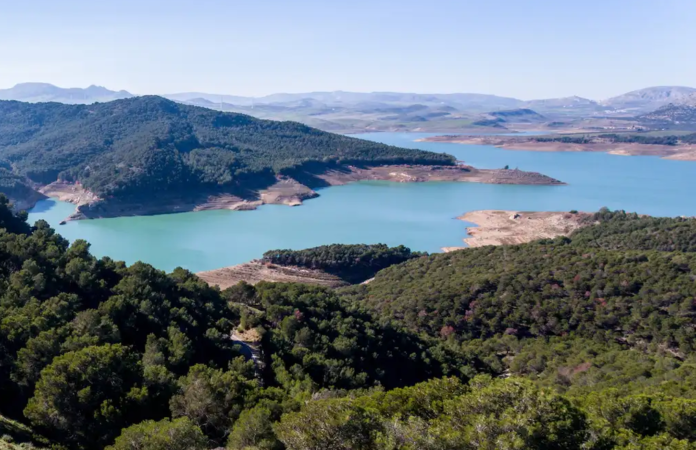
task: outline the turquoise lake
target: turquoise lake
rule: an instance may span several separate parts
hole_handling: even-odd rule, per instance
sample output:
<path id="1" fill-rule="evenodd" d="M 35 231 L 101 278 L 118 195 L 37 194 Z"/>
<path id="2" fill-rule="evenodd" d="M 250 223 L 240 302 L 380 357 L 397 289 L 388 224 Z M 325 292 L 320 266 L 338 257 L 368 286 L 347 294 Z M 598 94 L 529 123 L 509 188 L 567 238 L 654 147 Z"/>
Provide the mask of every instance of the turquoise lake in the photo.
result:
<path id="1" fill-rule="evenodd" d="M 468 211 L 483 209 L 503 209 L 548 211 L 577 210 L 594 211 L 603 206 L 659 216 L 696 215 L 696 162 L 663 160 L 656 157 L 628 157 L 597 153 L 566 153 L 513 151 L 484 146 L 413 142 L 417 139 L 435 134 L 415 133 L 374 133 L 357 136 L 394 145 L 449 153 L 471 165 L 482 168 L 517 167 L 522 170 L 537 171 L 566 182 L 568 186 L 514 186 L 440 182 L 434 183 L 417 183 L 363 182 L 319 190 L 320 196 L 297 207 L 266 205 L 255 211 L 210 211 L 143 217 L 129 217 L 72 222 L 60 227 L 58 223 L 74 210 L 74 205 L 52 200 L 41 201 L 29 214 L 30 222 L 43 218 L 70 240 L 81 238 L 89 241 L 96 256 L 106 255 L 130 263 L 142 260 L 168 272 L 178 266 L 194 271 L 208 270 L 241 263 L 261 256 L 266 250 L 278 248 L 298 249 L 333 243 L 385 243 L 391 245 L 403 244 L 414 250 L 438 252 L 441 247 L 462 245 L 468 224 L 454 218 Z"/>

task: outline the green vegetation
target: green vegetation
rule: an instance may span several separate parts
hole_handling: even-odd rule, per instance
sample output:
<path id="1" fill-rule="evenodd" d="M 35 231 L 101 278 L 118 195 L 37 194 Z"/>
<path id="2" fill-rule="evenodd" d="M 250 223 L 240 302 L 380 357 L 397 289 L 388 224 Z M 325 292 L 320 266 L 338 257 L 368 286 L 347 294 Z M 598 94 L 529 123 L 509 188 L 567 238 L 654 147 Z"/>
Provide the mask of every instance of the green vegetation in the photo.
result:
<path id="1" fill-rule="evenodd" d="M 544 136 L 530 138 L 534 141 L 539 142 L 555 142 L 575 144 L 586 144 L 598 142 L 598 141 L 616 143 L 630 143 L 675 146 L 681 144 L 691 144 L 696 143 L 696 133 L 681 135 L 673 135 L 675 134 L 657 136 L 655 135 L 631 134 L 604 134 L 573 136 Z"/>
<path id="2" fill-rule="evenodd" d="M 594 215 L 593 221 L 600 221 L 603 225 L 583 228 L 573 233 L 572 240 L 574 245 L 613 250 L 649 250 L 691 252 L 696 252 L 696 220 L 684 218 L 670 218 L 640 217 L 635 214 L 627 214 L 623 211 L 613 212 L 603 210 Z"/>
<path id="3" fill-rule="evenodd" d="M 139 97 L 92 105 L 67 105 L 55 103 L 30 104 L 10 101 L 0 101 L 0 158 L 11 163 L 16 173 L 39 183 L 49 183 L 58 179 L 80 181 L 85 187 L 101 196 L 117 196 L 140 195 L 145 189 L 149 193 L 183 190 L 257 187 L 273 183 L 274 174 L 291 174 L 305 169 L 315 171 L 342 164 L 382 165 L 387 164 L 437 164 L 454 165 L 453 156 L 390 146 L 320 131 L 298 123 L 265 121 L 241 114 L 217 112 L 209 109 L 179 104 L 159 97 Z"/>
<path id="4" fill-rule="evenodd" d="M 337 449 L 471 450 L 476 449 L 606 449 L 692 449 L 695 436 L 693 426 L 696 415 L 696 401 L 659 396 L 618 396 L 612 391 L 576 399 L 562 396 L 522 379 L 495 380 L 481 375 L 465 386 L 453 379 L 437 380 L 398 390 L 345 398 L 314 401 L 308 404 L 299 412 L 285 415 L 275 427 L 276 433 L 290 450 Z"/>
<path id="5" fill-rule="evenodd" d="M 171 426 L 193 439 L 198 435 L 177 421 L 131 427 L 141 422 L 187 417 L 211 444 L 223 445 L 235 422 L 245 410 L 286 412 L 321 389 L 365 389 L 379 386 L 394 388 L 445 375 L 464 375 L 470 366 L 460 366 L 461 359 L 434 341 L 374 321 L 370 315 L 342 302 L 333 291 L 301 285 L 261 284 L 255 287 L 239 285 L 222 294 L 181 268 L 168 275 L 140 262 L 131 266 L 90 256 L 88 243 L 79 240 L 70 244 L 41 221 L 29 229 L 22 216 L 12 215 L 4 198 L 0 205 L 0 301 L 0 414 L 29 423 L 35 431 L 68 448 L 98 449 L 112 444 L 121 433 L 127 433 L 117 446 L 139 434 L 144 442 L 159 442 Z M 240 357 L 240 349 L 228 335 L 238 324 L 261 329 L 266 366 L 258 375 L 253 364 Z M 249 412 L 243 418 L 253 420 Z"/>
<path id="6" fill-rule="evenodd" d="M 608 220 L 599 226 L 582 230 L 575 236 L 510 247 L 483 247 L 418 259 L 383 270 L 369 285 L 349 288 L 345 293 L 384 318 L 405 325 L 414 331 L 466 341 L 473 339 L 489 339 L 502 333 L 523 337 L 563 336 L 572 333 L 577 336 L 592 337 L 606 341 L 618 340 L 655 349 L 662 347 L 678 352 L 690 352 L 696 347 L 695 334 L 689 325 L 695 312 L 696 285 L 693 278 L 696 268 L 696 253 L 662 252 L 652 250 L 672 247 L 681 250 L 689 250 L 693 244 L 695 220 L 671 219 L 641 219 L 636 216 L 606 213 Z M 621 251 L 604 249 L 618 246 Z"/>
<path id="7" fill-rule="evenodd" d="M 322 270 L 326 272 L 334 274 L 354 283 L 363 281 L 372 277 L 379 271 L 389 266 L 401 263 L 410 259 L 428 255 L 420 252 L 414 252 L 403 246 L 390 248 L 384 244 L 369 245 L 361 244 L 352 245 L 334 244 L 302 250 L 270 250 L 263 254 L 263 261 L 284 266 L 296 266 Z"/>
<path id="8" fill-rule="evenodd" d="M 260 283 L 255 286 L 242 283 L 220 292 L 181 268 L 168 275 L 140 262 L 132 265 L 92 256 L 84 240 L 70 244 L 41 221 L 31 227 L 0 198 L 0 432 L 0 450 L 34 447 L 83 450 L 210 449 L 224 445 L 231 450 L 309 450 L 612 449 L 696 448 L 696 309 L 696 256 L 693 239 L 696 223 L 693 219 L 659 219 L 603 210 L 587 220 L 600 223 L 561 238 L 502 248 L 487 247 L 428 256 L 385 246 L 328 246 L 302 251 L 272 251 L 269 260 L 363 275 L 385 266 L 371 283 L 337 290 L 301 284 Z M 245 337 L 247 343 L 229 339 L 232 332 Z"/>
<path id="9" fill-rule="evenodd" d="M 130 450 L 134 449 L 161 450 L 204 450 L 209 448 L 209 442 L 198 427 L 186 417 L 173 420 L 165 419 L 159 422 L 151 421 L 146 421 L 123 430 L 113 446 L 109 446 L 107 450 Z"/>

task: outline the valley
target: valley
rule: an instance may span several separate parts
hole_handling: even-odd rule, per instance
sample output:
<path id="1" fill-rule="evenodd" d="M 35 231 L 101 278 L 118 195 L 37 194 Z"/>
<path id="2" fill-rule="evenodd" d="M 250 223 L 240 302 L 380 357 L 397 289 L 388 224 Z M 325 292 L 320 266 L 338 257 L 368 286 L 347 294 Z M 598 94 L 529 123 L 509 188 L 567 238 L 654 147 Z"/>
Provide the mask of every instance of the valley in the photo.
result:
<path id="1" fill-rule="evenodd" d="M 3 3 L 0 84 L 0 450 L 696 450 L 696 113 L 696 64 L 690 56 L 696 36 L 694 2 L 519 2 L 400 2 L 48 1 Z"/>

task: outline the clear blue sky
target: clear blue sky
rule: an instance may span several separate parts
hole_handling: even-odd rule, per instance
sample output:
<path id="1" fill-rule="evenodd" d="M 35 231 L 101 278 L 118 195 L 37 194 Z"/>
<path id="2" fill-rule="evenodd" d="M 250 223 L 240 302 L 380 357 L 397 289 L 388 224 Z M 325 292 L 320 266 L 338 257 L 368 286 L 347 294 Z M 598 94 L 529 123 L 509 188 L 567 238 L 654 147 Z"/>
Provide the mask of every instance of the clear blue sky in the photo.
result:
<path id="1" fill-rule="evenodd" d="M 246 95 L 323 90 L 495 93 L 524 99 L 576 95 L 599 99 L 651 85 L 696 85 L 696 0 L 242 0 L 21 0 L 0 0 L 0 88 L 26 81 L 44 81 L 68 88 L 96 84 L 141 94 L 193 91 Z"/>

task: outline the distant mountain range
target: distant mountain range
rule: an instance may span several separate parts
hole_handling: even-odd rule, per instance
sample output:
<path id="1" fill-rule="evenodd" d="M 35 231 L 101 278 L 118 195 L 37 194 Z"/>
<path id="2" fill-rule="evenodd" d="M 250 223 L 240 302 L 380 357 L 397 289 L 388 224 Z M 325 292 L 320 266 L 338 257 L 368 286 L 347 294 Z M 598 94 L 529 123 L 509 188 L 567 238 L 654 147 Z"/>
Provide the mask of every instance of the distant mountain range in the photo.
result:
<path id="1" fill-rule="evenodd" d="M 517 99 L 484 94 L 457 93 L 453 94 L 427 94 L 384 92 L 360 93 L 356 92 L 334 91 L 332 92 L 314 92 L 290 94 L 281 93 L 260 97 L 246 97 L 201 93 L 184 93 L 164 95 L 168 99 L 187 102 L 204 100 L 215 103 L 229 103 L 239 106 L 247 106 L 269 104 L 286 104 L 306 100 L 312 100 L 328 106 L 352 106 L 362 104 L 370 104 L 409 105 L 413 104 L 432 105 L 447 105 L 460 109 L 485 111 L 495 109 L 514 108 L 524 103 Z"/>
<path id="2" fill-rule="evenodd" d="M 616 117 L 621 118 L 642 116 L 670 104 L 678 106 L 696 106 L 696 89 L 688 87 L 663 86 L 642 89 L 604 100 L 598 101 L 576 96 L 525 101 L 518 99 L 493 95 L 465 93 L 443 94 L 428 94 L 385 92 L 362 93 L 341 91 L 296 93 L 279 93 L 261 97 L 251 97 L 194 92 L 170 94 L 162 97 L 181 103 L 209 108 L 221 111 L 242 113 L 265 119 L 297 121 L 327 131 L 344 132 L 377 131 L 469 131 L 484 127 L 503 128 L 503 123 L 539 124 L 543 122 L 566 123 L 586 118 Z M 21 83 L 10 89 L 0 90 L 0 100 L 17 100 L 27 102 L 56 102 L 72 104 L 87 104 L 135 97 L 127 91 L 114 91 L 98 86 L 65 89 L 44 83 Z M 495 114 L 504 111 L 517 111 L 504 117 Z"/>
<path id="3" fill-rule="evenodd" d="M 239 107 L 263 105 L 276 105 L 289 107 L 308 106 L 307 101 L 315 101 L 315 106 L 319 104 L 334 107 L 361 105 L 379 107 L 385 105 L 447 105 L 462 111 L 472 111 L 485 112 L 504 109 L 526 108 L 542 111 L 546 110 L 571 109 L 618 110 L 622 109 L 653 110 L 668 104 L 681 104 L 696 105 L 696 88 L 675 86 L 658 86 L 633 91 L 604 100 L 597 101 L 576 96 L 526 101 L 514 98 L 484 94 L 464 93 L 442 94 L 429 94 L 386 92 L 375 92 L 367 93 L 340 91 L 296 93 L 280 93 L 259 97 L 253 97 L 195 92 L 190 92 L 162 95 L 164 97 L 175 101 L 198 104 L 206 104 L 211 107 L 227 104 Z M 93 103 L 133 97 L 136 96 L 124 90 L 116 91 L 93 85 L 86 88 L 62 88 L 46 83 L 21 83 L 9 89 L 0 89 L 0 100 L 14 100 L 30 102 Z M 305 101 L 304 105 L 296 104 Z"/>
<path id="4" fill-rule="evenodd" d="M 33 103 L 44 102 L 57 102 L 69 104 L 89 104 L 97 102 L 104 102 L 134 97 L 134 95 L 126 91 L 112 91 L 103 87 L 93 85 L 86 88 L 62 88 L 46 83 L 22 83 L 8 89 L 0 89 L 0 100 L 15 100 Z"/>

